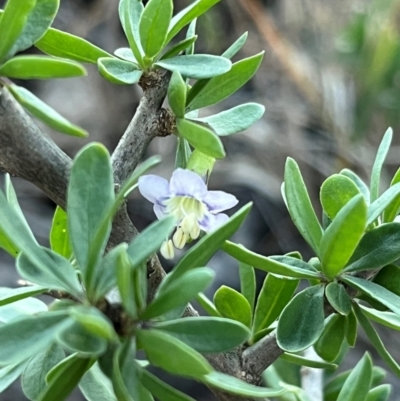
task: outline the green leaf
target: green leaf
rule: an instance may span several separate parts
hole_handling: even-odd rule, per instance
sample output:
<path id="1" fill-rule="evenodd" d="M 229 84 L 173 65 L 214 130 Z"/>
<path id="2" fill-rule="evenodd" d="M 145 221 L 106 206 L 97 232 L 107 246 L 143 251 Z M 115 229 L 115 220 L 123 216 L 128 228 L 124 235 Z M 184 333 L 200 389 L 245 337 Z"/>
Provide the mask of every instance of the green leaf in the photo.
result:
<path id="1" fill-rule="evenodd" d="M 386 384 L 379 386 L 370 390 L 367 397 L 365 401 L 388 401 L 391 393 L 391 385 L 387 384 Z"/>
<path id="2" fill-rule="evenodd" d="M 86 75 L 86 70 L 78 63 L 71 61 L 43 56 L 33 56 L 28 55 L 24 56 L 17 56 L 8 61 L 0 67 L 0 75 L 11 78 L 24 79 L 48 79 L 61 78 L 78 77 Z"/>
<path id="3" fill-rule="evenodd" d="M 144 7 L 142 2 L 138 0 L 121 0 L 119 4 L 119 14 L 122 25 L 130 46 L 135 58 L 142 67 L 143 63 L 143 50 L 141 44 L 139 29 L 139 23 L 142 12 L 143 14 Z"/>
<path id="4" fill-rule="evenodd" d="M 318 369 L 335 369 L 339 366 L 337 364 L 331 363 L 319 360 L 313 360 L 294 354 L 286 353 L 286 352 L 282 354 L 280 358 L 285 361 L 296 364 L 301 366 L 305 366 Z"/>
<path id="5" fill-rule="evenodd" d="M 9 387 L 12 383 L 16 381 L 23 371 L 26 365 L 26 364 L 25 360 L 24 362 L 6 366 L 7 367 L 0 368 L 0 393 L 1 393 Z"/>
<path id="6" fill-rule="evenodd" d="M 248 36 L 248 32 L 246 32 L 240 36 L 222 55 L 222 57 L 226 57 L 226 58 L 230 59 L 236 55 L 241 49 L 244 45 L 246 41 Z"/>
<path id="7" fill-rule="evenodd" d="M 400 208 L 400 195 L 399 195 L 394 198 L 386 208 L 384 212 L 383 219 L 384 222 L 391 222 L 395 219 L 399 212 Z M 391 182 L 390 186 L 392 186 L 400 182 L 400 167 L 396 172 Z"/>
<path id="8" fill-rule="evenodd" d="M 397 295 L 400 295 L 400 267 L 393 264 L 389 264 L 380 269 L 378 273 L 373 277 L 372 281 L 377 284 L 378 284 Z"/>
<path id="9" fill-rule="evenodd" d="M 360 193 L 351 199 L 337 214 L 323 235 L 320 245 L 320 257 L 322 265 L 322 270 L 328 278 L 334 278 L 342 271 L 353 254 L 363 235 L 366 227 L 367 213 L 367 207 L 363 197 Z"/>
<path id="10" fill-rule="evenodd" d="M 213 371 L 212 367 L 202 355 L 181 341 L 170 335 L 164 332 L 156 330 L 137 330 L 137 338 L 140 344 L 146 353 L 147 357 L 152 364 L 160 367 L 168 372 L 179 375 L 199 379 L 205 375 Z M 174 355 L 173 359 L 169 355 Z M 168 349 L 168 353 L 164 352 Z"/>
<path id="11" fill-rule="evenodd" d="M 91 356 L 96 356 L 101 355 L 105 351 L 107 346 L 107 342 L 105 339 L 95 335 L 91 333 L 79 323 L 75 321 L 67 327 L 58 333 L 57 339 L 63 347 L 65 347 L 70 351 L 74 352 L 78 352 L 86 357 Z"/>
<path id="12" fill-rule="evenodd" d="M 226 156 L 224 148 L 222 143 L 220 139 L 209 129 L 204 126 L 188 120 L 178 118 L 176 122 L 178 131 L 181 137 L 185 138 L 194 148 L 207 155 L 218 159 L 223 158 Z"/>
<path id="13" fill-rule="evenodd" d="M 140 369 L 141 375 L 141 383 L 156 397 L 161 401 L 195 401 L 194 399 L 174 388 L 161 380 L 151 373 L 144 369 Z M 97 401 L 96 399 L 92 401 Z"/>
<path id="14" fill-rule="evenodd" d="M 271 257 L 266 257 L 255 253 L 247 249 L 241 245 L 235 244 L 229 241 L 226 241 L 222 248 L 227 253 L 241 262 L 246 263 L 264 271 L 275 274 L 295 278 L 303 278 L 320 279 L 321 277 L 317 271 L 309 270 L 313 268 L 305 262 L 299 261 L 303 264 L 309 267 L 308 269 L 291 265 L 286 262 L 296 258 L 286 257 L 283 263 Z"/>
<path id="15" fill-rule="evenodd" d="M 368 222 L 367 220 L 368 225 L 372 224 L 385 210 L 397 197 L 400 193 L 400 182 L 387 189 L 387 190 L 377 199 L 369 206 L 368 211 Z"/>
<path id="16" fill-rule="evenodd" d="M 7 365 L 21 362 L 28 359 L 48 346 L 55 338 L 57 334 L 72 323 L 66 314 L 59 312 L 53 312 L 49 313 L 44 313 L 34 317 L 22 317 L 4 325 L 0 325 L 0 365 Z"/>
<path id="17" fill-rule="evenodd" d="M 46 376 L 50 370 L 65 358 L 65 354 L 60 345 L 53 343 L 48 347 L 35 355 L 28 361 L 21 378 L 21 383 L 24 394 L 31 400 L 36 400 L 46 386 Z"/>
<path id="18" fill-rule="evenodd" d="M 157 66 L 173 72 L 178 72 L 183 76 L 187 78 L 202 79 L 212 78 L 218 76 L 222 76 L 230 70 L 233 64 L 227 59 L 219 56 L 209 55 L 197 54 L 195 55 L 184 55 L 161 60 L 154 63 Z"/>
<path id="19" fill-rule="evenodd" d="M 46 304 L 39 300 L 35 298 L 27 298 L 16 301 L 11 304 L 5 305 L 0 307 L 0 326 L 4 323 L 8 323 L 17 318 L 34 315 L 39 313 L 48 311 Z M 0 294 L 7 294 L 8 290 L 4 291 L 4 287 L 0 287 Z"/>
<path id="20" fill-rule="evenodd" d="M 195 298 L 198 293 L 206 289 L 211 283 L 215 275 L 211 269 L 207 268 L 195 268 L 197 269 L 187 271 L 162 285 L 155 297 L 149 304 L 140 317 L 142 319 L 149 319 L 160 316 L 169 311 L 181 306 L 185 306 L 189 302 Z"/>
<path id="21" fill-rule="evenodd" d="M 184 51 L 193 46 L 199 36 L 195 35 L 186 38 L 177 43 L 167 50 L 160 58 L 160 60 L 163 60 L 177 56 L 183 51 Z"/>
<path id="22" fill-rule="evenodd" d="M 391 312 L 387 312 L 379 311 L 375 309 L 366 307 L 362 305 L 359 305 L 362 310 L 363 314 L 370 320 L 374 321 L 382 325 L 398 331 L 400 331 L 400 316 L 396 314 Z"/>
<path id="23" fill-rule="evenodd" d="M 10 180 L 6 175 L 7 191 L 7 197 L 0 190 L 0 228 L 3 238 L 1 238 L 1 246 L 4 246 L 9 253 L 13 252 L 12 256 L 16 257 L 16 253 L 23 249 L 25 251 L 35 252 L 38 247 L 38 245 L 20 209 Z"/>
<path id="24" fill-rule="evenodd" d="M 8 304 L 13 303 L 19 300 L 24 299 L 35 296 L 47 291 L 47 289 L 43 287 L 37 286 L 29 286 L 13 289 L 0 287 L 0 307 Z"/>
<path id="25" fill-rule="evenodd" d="M 114 182 L 110 158 L 107 150 L 102 144 L 94 143 L 83 148 L 76 156 L 71 171 L 67 196 L 67 206 L 68 227 L 74 254 L 83 273 L 88 291 L 92 292 L 96 266 L 104 252 L 111 228 L 111 217 L 103 228 L 103 218 L 111 207 L 115 199 L 114 192 Z"/>
<path id="26" fill-rule="evenodd" d="M 358 290 L 376 300 L 400 316 L 400 297 L 389 291 L 383 287 L 368 280 L 352 276 L 344 275 L 341 278 L 341 280 L 350 286 Z"/>
<path id="27" fill-rule="evenodd" d="M 111 382 L 108 377 L 104 375 L 99 366 L 96 362 L 84 375 L 79 383 L 79 387 L 82 393 L 88 401 L 117 401 Z"/>
<path id="28" fill-rule="evenodd" d="M 88 137 L 88 132 L 81 128 L 71 123 L 52 108 L 38 98 L 32 93 L 25 88 L 12 84 L 8 88 L 17 101 L 30 113 L 50 127 L 60 132 L 70 135 L 80 137 Z"/>
<path id="29" fill-rule="evenodd" d="M 116 266 L 120 258 L 122 253 L 126 252 L 127 247 L 127 243 L 122 243 L 114 248 L 104 256 L 100 263 L 96 269 L 96 275 L 94 279 L 93 289 L 94 287 L 93 295 L 93 299 L 98 300 L 108 293 L 111 289 L 117 285 L 116 274 Z"/>
<path id="30" fill-rule="evenodd" d="M 391 393 L 391 385 L 389 384 L 385 384 L 372 389 L 368 394 L 366 401 L 388 401 L 390 397 Z"/>
<path id="31" fill-rule="evenodd" d="M 116 267 L 117 280 L 118 288 L 122 302 L 127 313 L 129 314 L 135 319 L 145 305 L 145 300 L 146 296 L 142 291 L 144 290 L 140 287 L 144 287 L 147 291 L 147 283 L 141 283 L 140 277 L 137 273 L 142 270 L 146 270 L 144 265 L 139 265 L 133 266 L 125 252 L 121 253 L 118 261 Z"/>
<path id="32" fill-rule="evenodd" d="M 156 323 L 152 326 L 156 329 L 167 333 L 178 339 L 191 347 L 200 353 L 223 352 L 230 350 L 246 341 L 250 334 L 249 330 L 242 324 L 233 320 L 215 317 L 194 317 L 189 319 L 179 319 Z"/>
<path id="33" fill-rule="evenodd" d="M 196 18 L 205 13 L 207 10 L 220 1 L 221 0 L 198 0 L 193 3 L 181 11 L 173 17 L 170 23 L 168 34 L 166 41 L 168 44 L 172 38 L 176 36 L 183 28 Z"/>
<path id="34" fill-rule="evenodd" d="M 188 39 L 194 36 L 196 32 L 197 18 L 195 18 L 195 19 L 190 22 L 192 23 L 190 23 L 186 33 L 186 39 Z M 188 55 L 192 55 L 194 54 L 195 46 L 194 41 L 190 46 L 185 49 L 184 54 Z"/>
<path id="35" fill-rule="evenodd" d="M 72 249 L 67 226 L 67 215 L 65 211 L 61 208 L 57 206 L 53 219 L 52 224 L 50 235 L 50 242 L 52 250 L 63 256 L 68 259 L 72 256 Z"/>
<path id="36" fill-rule="evenodd" d="M 331 315 L 325 326 L 323 331 L 317 342 L 314 344 L 314 348 L 318 355 L 324 360 L 332 362 L 336 360 L 340 353 L 341 349 L 345 336 L 345 326 L 346 318 L 338 314 L 333 314 L 335 315 Z"/>
<path id="37" fill-rule="evenodd" d="M 207 297 L 204 293 L 200 293 L 196 296 L 196 300 L 199 304 L 210 316 L 217 317 L 221 317 L 220 313 L 219 313 L 215 307 L 215 306 L 211 300 L 207 298 Z"/>
<path id="38" fill-rule="evenodd" d="M 36 47 L 45 53 L 50 55 L 80 62 L 91 63 L 96 64 L 98 59 L 104 57 L 112 57 L 109 53 L 103 50 L 84 39 L 66 32 L 51 28 L 46 33 L 39 41 L 35 43 Z"/>
<path id="39" fill-rule="evenodd" d="M 355 315 L 353 311 L 351 313 L 346 316 L 346 327 L 345 334 L 347 343 L 350 347 L 354 347 L 356 342 L 358 330 L 357 320 Z"/>
<path id="40" fill-rule="evenodd" d="M 172 278 L 174 279 L 193 268 L 206 265 L 216 251 L 220 249 L 226 240 L 232 236 L 239 228 L 250 211 L 252 204 L 250 203 L 243 207 L 237 212 L 224 224 L 214 231 L 206 235 L 199 241 L 182 257 L 169 276 L 170 278 L 165 280 L 165 284 Z"/>
<path id="41" fill-rule="evenodd" d="M 16 193 L 12 184 L 9 174 L 5 174 L 5 198 L 2 202 L 6 212 L 8 217 L 10 217 L 12 222 L 12 228 L 15 230 L 12 234 L 9 227 L 6 232 L 0 225 L 0 247 L 7 251 L 11 256 L 16 257 L 22 248 L 17 245 L 18 239 L 15 238 L 15 234 L 24 238 L 35 248 L 37 243 L 29 226 L 23 214 L 17 199 Z M 6 210 L 10 209 L 12 210 L 12 216 L 9 216 Z M 19 227 L 15 227 L 16 224 Z M 13 220 L 15 218 L 18 220 Z"/>
<path id="42" fill-rule="evenodd" d="M 336 311 L 342 315 L 348 315 L 351 311 L 351 300 L 346 290 L 342 284 L 335 282 L 331 282 L 326 286 L 325 293 L 326 297 L 330 304 Z"/>
<path id="43" fill-rule="evenodd" d="M 178 136 L 177 141 L 177 147 L 176 154 L 175 167 L 177 168 L 181 168 L 186 169 L 192 152 L 187 140 L 183 138 Z"/>
<path id="44" fill-rule="evenodd" d="M 29 15 L 35 6 L 36 4 L 36 0 L 27 0 L 22 3 L 18 0 L 7 0 L 4 12 L 0 20 L 0 34 L 2 39 L 0 45 L 0 62 L 4 60 L 7 55 L 22 33 L 27 23 Z"/>
<path id="45" fill-rule="evenodd" d="M 11 56 L 18 52 L 28 49 L 38 41 L 47 32 L 55 17 L 59 8 L 60 0 L 37 0 L 34 9 L 30 12 L 22 33 L 12 47 L 8 55 Z"/>
<path id="46" fill-rule="evenodd" d="M 400 257 L 400 250 L 398 245 L 400 242 L 400 223 L 388 223 L 379 226 L 368 232 L 364 235 L 345 269 L 346 272 L 352 272 L 370 269 L 375 269 L 384 266 L 393 262 Z"/>
<path id="47" fill-rule="evenodd" d="M 198 379 L 204 383 L 208 386 L 221 390 L 228 393 L 233 394 L 244 397 L 264 398 L 267 397 L 277 397 L 285 393 L 286 389 L 276 389 L 261 387 L 250 384 L 232 376 L 220 372 L 214 371 Z"/>
<path id="48" fill-rule="evenodd" d="M 27 280 L 45 287 L 64 291 L 66 290 L 80 299 L 82 295 L 82 288 L 77 276 L 75 269 L 67 259 L 45 247 L 38 247 L 34 252 L 23 252 L 18 256 L 16 265 L 18 273 Z"/>
<path id="49" fill-rule="evenodd" d="M 139 21 L 139 30 L 141 43 L 146 56 L 149 58 L 156 56 L 162 49 L 165 43 L 167 37 L 168 29 L 172 15 L 173 9 L 173 4 L 172 0 L 151 0 L 148 1 Z"/>
<path id="50" fill-rule="evenodd" d="M 147 260 L 154 252 L 158 251 L 165 238 L 169 237 L 176 225 L 176 219 L 172 216 L 167 217 L 155 222 L 146 228 L 145 230 L 135 237 L 133 241 L 128 245 L 127 252 L 132 266 L 137 266 L 147 261 Z"/>
<path id="51" fill-rule="evenodd" d="M 253 267 L 249 265 L 243 263 L 239 263 L 239 271 L 241 287 L 241 291 L 242 295 L 246 298 L 250 305 L 252 312 L 254 307 L 256 292 L 256 280 L 255 271 Z"/>
<path id="52" fill-rule="evenodd" d="M 264 51 L 256 55 L 239 61 L 233 64 L 229 71 L 221 75 L 215 77 L 206 82 L 202 81 L 199 81 L 194 84 L 187 96 L 187 111 L 195 110 L 218 103 L 234 93 L 246 83 L 250 80 L 260 66 L 264 53 Z"/>
<path id="53" fill-rule="evenodd" d="M 113 326 L 111 320 L 102 313 L 96 308 L 88 306 L 80 305 L 69 309 L 70 315 L 88 331 L 96 336 L 112 341 L 116 339 L 116 334 Z"/>
<path id="54" fill-rule="evenodd" d="M 324 401 L 336 401 L 340 391 L 342 388 L 344 383 L 347 379 L 352 371 L 352 369 L 341 373 L 324 385 Z M 386 374 L 385 370 L 379 367 L 374 366 L 372 369 L 372 375 L 371 386 L 376 386 L 382 381 Z"/>
<path id="55" fill-rule="evenodd" d="M 379 336 L 372 325 L 356 303 L 353 304 L 353 309 L 356 315 L 358 321 L 362 327 L 365 333 L 379 355 L 382 359 L 397 376 L 400 377 L 400 367 L 390 354 L 386 349 Z"/>
<path id="56" fill-rule="evenodd" d="M 197 121 L 207 124 L 218 136 L 226 136 L 247 130 L 250 127 L 264 115 L 265 107 L 256 103 L 246 103 L 214 115 L 195 119 Z"/>
<path id="57" fill-rule="evenodd" d="M 181 74 L 178 72 L 174 72 L 171 77 L 168 88 L 168 101 L 171 108 L 176 117 L 183 118 L 185 113 L 186 95 L 187 87 L 185 82 L 182 78 Z"/>
<path id="58" fill-rule="evenodd" d="M 370 388 L 372 375 L 372 361 L 368 353 L 365 353 L 363 357 L 354 368 L 345 382 L 339 394 L 337 401 L 365 401 Z"/>
<path id="59" fill-rule="evenodd" d="M 381 171 L 386 157 L 389 150 L 393 135 L 393 131 L 392 128 L 388 128 L 384 135 L 378 150 L 374 164 L 372 169 L 370 190 L 371 194 L 371 204 L 379 197 L 379 187 Z"/>
<path id="60" fill-rule="evenodd" d="M 216 292 L 214 296 L 214 303 L 218 311 L 222 316 L 239 322 L 243 324 L 248 327 L 251 327 L 252 315 L 251 306 L 247 300 L 242 294 L 231 288 L 223 285 Z"/>
<path id="61" fill-rule="evenodd" d="M 140 368 L 134 359 L 136 351 L 134 344 L 132 344 L 130 340 L 126 340 L 114 354 L 113 361 L 112 380 L 114 391 L 118 400 L 121 401 L 134 401 L 138 400 L 143 401 L 154 401 L 151 395 L 141 383 L 140 378 L 141 373 L 139 370 Z"/>
<path id="62" fill-rule="evenodd" d="M 100 74 L 106 79 L 112 83 L 117 84 L 133 84 L 138 83 L 142 75 L 142 71 L 137 69 L 139 68 L 136 65 L 130 62 L 117 59 L 117 58 L 106 57 L 100 58 L 97 61 Z"/>
<path id="63" fill-rule="evenodd" d="M 268 274 L 264 281 L 262 288 L 258 296 L 253 325 L 253 334 L 269 327 L 279 316 L 284 308 L 289 302 L 298 286 L 299 280 L 290 279 L 278 276 L 272 274 Z"/>
<path id="64" fill-rule="evenodd" d="M 280 348 L 289 352 L 296 352 L 304 350 L 316 342 L 322 333 L 324 328 L 324 287 L 320 285 L 307 288 L 296 295 L 284 309 L 279 319 L 277 331 L 277 342 Z"/>
<path id="65" fill-rule="evenodd" d="M 124 60 L 132 63 L 137 64 L 137 61 L 133 54 L 132 50 L 130 48 L 122 47 L 124 48 L 119 48 L 114 51 L 114 54 L 118 57 Z M 136 67 L 139 69 L 139 66 Z"/>
<path id="66" fill-rule="evenodd" d="M 369 189 L 366 184 L 362 181 L 360 177 L 351 170 L 347 169 L 340 170 L 340 174 L 345 176 L 351 179 L 355 184 L 359 190 L 359 192 L 363 194 L 364 198 L 368 206 L 370 203 L 370 194 Z"/>
<path id="67" fill-rule="evenodd" d="M 325 212 L 330 219 L 334 219 L 338 212 L 354 197 L 360 193 L 359 189 L 351 179 L 341 174 L 334 174 L 325 180 L 321 187 L 320 194 L 320 198 L 322 206 Z"/>
<path id="68" fill-rule="evenodd" d="M 38 401 L 55 401 L 53 400 L 61 401 L 65 400 L 68 396 L 78 384 L 85 372 L 91 367 L 94 362 L 94 359 L 83 358 L 76 354 L 72 354 L 69 358 L 63 360 L 63 361 L 50 371 L 47 377 L 48 385 L 43 391 L 37 400 Z M 53 375 L 49 376 L 53 371 Z"/>
<path id="69" fill-rule="evenodd" d="M 285 169 L 284 188 L 287 206 L 293 222 L 303 237 L 318 256 L 319 250 L 323 234 L 322 228 L 316 216 L 307 192 L 307 190 L 297 163 L 289 157 L 286 162 Z"/>

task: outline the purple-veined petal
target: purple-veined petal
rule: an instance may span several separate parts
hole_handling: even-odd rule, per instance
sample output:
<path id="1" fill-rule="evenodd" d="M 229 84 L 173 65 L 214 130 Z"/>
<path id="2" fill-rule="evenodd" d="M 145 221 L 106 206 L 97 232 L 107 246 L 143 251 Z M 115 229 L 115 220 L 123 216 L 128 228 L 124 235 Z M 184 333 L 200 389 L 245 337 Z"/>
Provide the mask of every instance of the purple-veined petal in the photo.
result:
<path id="1" fill-rule="evenodd" d="M 161 177 L 154 175 L 146 175 L 141 177 L 140 176 L 138 183 L 138 187 L 140 192 L 146 199 L 155 204 L 160 204 L 169 197 L 169 185 L 167 180 Z"/>
<path id="2" fill-rule="evenodd" d="M 171 195 L 178 196 L 188 196 L 200 200 L 207 194 L 207 189 L 206 185 L 200 176 L 193 172 L 179 168 L 174 171 L 174 172 L 171 178 L 169 188 Z"/>
<path id="3" fill-rule="evenodd" d="M 157 219 L 161 220 L 163 218 L 168 216 L 167 208 L 165 206 L 157 204 L 154 204 L 153 210 L 156 215 Z"/>
<path id="4" fill-rule="evenodd" d="M 213 231 L 225 223 L 229 220 L 229 216 L 225 214 L 222 213 L 214 215 L 215 214 L 208 214 L 204 216 L 203 220 L 199 222 L 200 229 L 206 232 L 210 232 Z"/>
<path id="5" fill-rule="evenodd" d="M 238 199 L 234 195 L 227 193 L 223 191 L 208 191 L 207 195 L 203 199 L 203 201 L 207 206 L 210 212 L 214 213 L 218 213 L 225 210 L 229 209 L 233 207 L 238 203 Z"/>

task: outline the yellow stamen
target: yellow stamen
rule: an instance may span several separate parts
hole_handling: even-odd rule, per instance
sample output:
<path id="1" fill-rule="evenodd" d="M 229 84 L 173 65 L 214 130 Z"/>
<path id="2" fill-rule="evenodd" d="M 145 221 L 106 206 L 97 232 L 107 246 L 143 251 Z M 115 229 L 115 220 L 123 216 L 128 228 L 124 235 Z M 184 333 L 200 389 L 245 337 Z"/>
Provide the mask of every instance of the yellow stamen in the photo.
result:
<path id="1" fill-rule="evenodd" d="M 173 259 L 174 257 L 174 248 L 172 240 L 167 240 L 169 241 L 164 241 L 161 246 L 160 251 L 161 255 L 166 259 Z"/>
<path id="2" fill-rule="evenodd" d="M 188 235 L 193 239 L 197 239 L 200 233 L 200 229 L 198 221 L 196 217 L 192 212 L 191 214 L 187 216 L 182 220 L 181 227 L 184 233 Z"/>
<path id="3" fill-rule="evenodd" d="M 174 244 L 176 248 L 181 249 L 184 247 L 188 239 L 188 235 L 180 228 L 178 228 L 173 236 L 173 244 Z"/>

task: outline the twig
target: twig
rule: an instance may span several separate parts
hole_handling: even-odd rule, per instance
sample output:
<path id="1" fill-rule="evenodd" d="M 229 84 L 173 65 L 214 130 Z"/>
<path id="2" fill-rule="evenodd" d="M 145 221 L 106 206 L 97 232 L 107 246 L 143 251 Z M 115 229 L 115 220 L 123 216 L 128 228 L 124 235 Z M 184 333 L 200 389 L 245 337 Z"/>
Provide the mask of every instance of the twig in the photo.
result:
<path id="1" fill-rule="evenodd" d="M 165 98 L 170 76 L 169 72 L 156 71 L 145 77 L 141 82 L 144 92 L 143 96 L 136 112 L 126 131 L 122 137 L 112 156 L 112 162 L 115 182 L 120 184 L 130 176 L 136 167 L 150 142 L 162 131 L 161 127 L 162 123 L 161 118 L 164 114 L 161 108 L 163 102 Z"/>

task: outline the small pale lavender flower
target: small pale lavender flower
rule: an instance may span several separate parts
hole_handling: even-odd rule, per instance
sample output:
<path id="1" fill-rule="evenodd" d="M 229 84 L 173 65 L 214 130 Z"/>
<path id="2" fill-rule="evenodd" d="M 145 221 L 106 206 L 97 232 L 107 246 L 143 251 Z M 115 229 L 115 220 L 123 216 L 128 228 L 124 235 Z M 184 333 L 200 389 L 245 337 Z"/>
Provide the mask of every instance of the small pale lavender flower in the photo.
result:
<path id="1" fill-rule="evenodd" d="M 139 190 L 144 197 L 154 204 L 154 211 L 158 219 L 160 219 L 168 215 L 174 215 L 178 221 L 177 225 L 177 229 L 173 236 L 172 240 L 166 241 L 161 248 L 161 253 L 168 258 L 172 258 L 174 254 L 172 243 L 177 248 L 182 249 L 189 240 L 198 238 L 200 231 L 209 232 L 217 228 L 228 220 L 228 216 L 221 212 L 236 205 L 238 201 L 235 196 L 222 191 L 208 191 L 207 186 L 199 175 L 189 170 L 178 168 L 173 172 L 170 182 L 163 178 L 155 175 L 146 175 L 139 178 Z"/>

